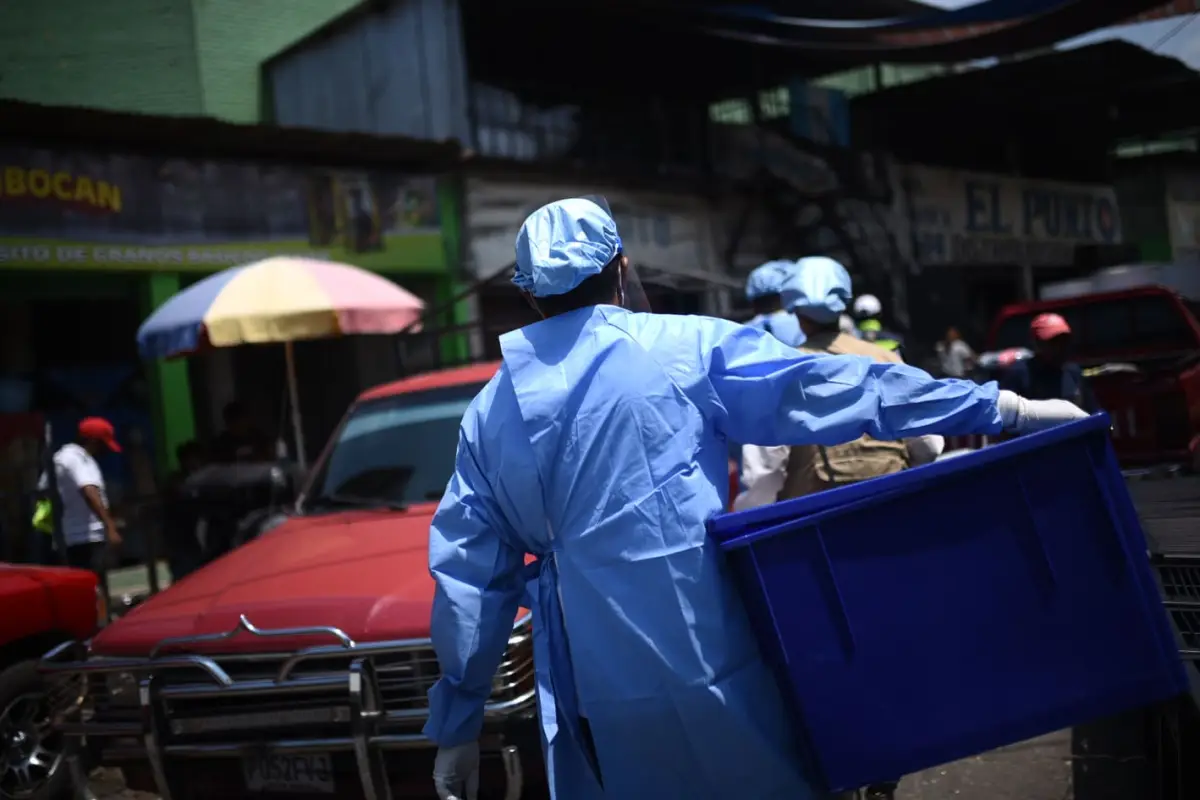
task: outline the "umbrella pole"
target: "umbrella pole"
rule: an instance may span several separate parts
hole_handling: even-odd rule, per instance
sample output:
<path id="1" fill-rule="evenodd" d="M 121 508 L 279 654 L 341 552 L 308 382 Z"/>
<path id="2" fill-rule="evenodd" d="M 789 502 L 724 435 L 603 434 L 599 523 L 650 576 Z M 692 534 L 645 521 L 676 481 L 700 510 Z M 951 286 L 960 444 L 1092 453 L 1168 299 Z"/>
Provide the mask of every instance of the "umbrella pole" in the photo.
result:
<path id="1" fill-rule="evenodd" d="M 294 351 L 294 344 L 289 340 L 285 345 L 285 353 L 288 389 L 296 448 L 296 455 L 298 464 L 302 470 L 307 467 L 299 404 Z"/>

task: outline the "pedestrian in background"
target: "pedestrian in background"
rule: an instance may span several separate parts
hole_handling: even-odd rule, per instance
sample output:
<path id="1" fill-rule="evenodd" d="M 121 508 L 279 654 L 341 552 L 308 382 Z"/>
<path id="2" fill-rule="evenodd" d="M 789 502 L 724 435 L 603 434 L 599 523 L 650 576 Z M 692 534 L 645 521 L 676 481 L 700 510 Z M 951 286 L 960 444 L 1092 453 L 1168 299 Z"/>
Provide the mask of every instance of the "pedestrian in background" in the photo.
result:
<path id="1" fill-rule="evenodd" d="M 885 350 L 896 353 L 903 358 L 904 339 L 901 335 L 884 327 L 882 320 L 882 304 L 876 296 L 869 294 L 864 294 L 855 299 L 853 305 L 854 315 L 861 338 Z"/>
<path id="2" fill-rule="evenodd" d="M 755 316 L 745 324 L 751 327 L 766 331 L 785 344 L 797 347 L 804 342 L 804 337 L 795 318 L 783 309 L 780 298 L 781 287 L 795 268 L 795 262 L 784 260 L 766 262 L 751 272 L 746 283 L 746 296 L 755 311 Z"/>
<path id="3" fill-rule="evenodd" d="M 213 440 L 210 450 L 213 462 L 227 464 L 246 462 L 272 461 L 272 450 L 270 438 L 259 430 L 245 405 L 240 400 L 232 400 L 225 406 L 222 413 L 224 428 Z"/>
<path id="4" fill-rule="evenodd" d="M 782 307 L 780 291 L 789 277 L 797 268 L 797 263 L 783 260 L 766 262 L 751 272 L 746 283 L 746 295 L 757 313 L 746 325 L 766 331 L 786 345 L 798 346 L 804 342 L 804 335 L 796 318 Z M 745 476 L 748 470 L 752 475 L 771 474 L 783 468 L 777 461 L 779 449 L 765 448 L 755 445 L 744 445 L 730 440 L 730 456 L 736 464 L 737 484 L 731 496 L 737 498 L 744 496 L 746 487 Z"/>
<path id="5" fill-rule="evenodd" d="M 852 442 L 832 447 L 817 445 L 743 446 L 743 491 L 737 495 L 733 505 L 734 510 L 753 508 L 838 485 L 867 479 L 933 460 L 941 452 L 944 442 L 941 436 L 918 437 L 906 442 L 879 441 L 864 435 Z M 826 257 L 801 258 L 781 289 L 781 298 L 785 309 L 795 317 L 806 338 L 800 352 L 866 356 L 879 363 L 903 363 L 896 350 L 887 350 L 844 331 L 840 321 L 852 295 L 851 279 L 843 264 Z"/>
<path id="6" fill-rule="evenodd" d="M 1069 360 L 1073 335 L 1070 326 L 1062 316 L 1051 312 L 1035 316 L 1030 326 L 1033 354 L 1031 358 L 1013 363 L 1000 379 L 1000 386 L 1029 398 L 1039 400 L 1058 399 L 1069 401 L 1091 414 L 1100 410 L 1080 365 Z"/>
<path id="7" fill-rule="evenodd" d="M 106 568 L 109 552 L 121 546 L 122 538 L 110 513 L 104 478 L 96 458 L 105 452 L 121 453 L 112 423 L 98 417 L 88 417 L 79 422 L 76 440 L 61 447 L 53 456 L 56 482 L 62 508 L 61 522 L 68 566 L 94 571 L 106 587 Z M 43 474 L 38 486 L 44 491 L 49 488 L 48 476 Z"/>
<path id="8" fill-rule="evenodd" d="M 939 360 L 942 373 L 948 377 L 964 378 L 970 375 L 977 363 L 977 355 L 969 345 L 963 340 L 959 331 L 956 327 L 950 326 L 947 330 L 943 339 L 937 343 L 935 347 Z"/>

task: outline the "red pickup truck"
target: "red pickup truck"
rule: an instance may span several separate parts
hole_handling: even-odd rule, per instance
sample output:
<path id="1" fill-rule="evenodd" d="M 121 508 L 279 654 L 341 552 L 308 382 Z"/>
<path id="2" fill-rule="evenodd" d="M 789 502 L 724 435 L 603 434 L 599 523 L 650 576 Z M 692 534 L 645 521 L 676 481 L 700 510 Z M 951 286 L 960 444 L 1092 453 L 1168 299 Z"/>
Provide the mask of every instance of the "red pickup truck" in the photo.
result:
<path id="1" fill-rule="evenodd" d="M 88 746 L 91 762 L 122 769 L 129 788 L 156 792 L 165 800 L 259 798 L 264 791 L 295 797 L 434 798 L 431 776 L 434 746 L 420 733 L 428 714 L 427 692 L 440 675 L 428 628 L 434 588 L 428 569 L 428 526 L 454 467 L 459 424 L 467 406 L 499 366 L 487 363 L 417 375 L 364 392 L 350 408 L 316 465 L 292 517 L 134 608 L 86 644 L 65 644 L 47 655 L 41 667 L 47 674 L 74 677 L 89 688 L 85 704 L 60 711 L 59 731 Z M 485 712 L 481 798 L 527 799 L 547 796 L 536 708 L 530 614 L 523 609 L 517 618 Z"/>
<path id="2" fill-rule="evenodd" d="M 64 765 L 63 736 L 52 729 L 52 711 L 71 707 L 79 698 L 78 683 L 66 679 L 47 679 L 37 672 L 39 657 L 61 643 L 89 638 L 106 615 L 95 574 L 81 570 L 0 563 L 0 798 L 22 798 L 26 800 L 65 800 L 74 796 L 70 772 Z"/>
<path id="3" fill-rule="evenodd" d="M 1092 277 L 1043 287 L 1043 300 L 1010 305 L 1002 309 L 993 322 L 981 362 L 989 362 L 988 377 L 995 378 L 1030 342 L 1030 322 L 1039 314 L 1051 312 L 1064 316 L 1073 331 L 1073 358 L 1082 365 L 1098 402 L 1112 417 L 1114 447 L 1124 468 L 1193 464 L 1200 456 L 1200 289 L 1200 279 L 1191 280 L 1190 271 L 1171 265 L 1140 265 L 1103 271 Z M 975 449 L 988 443 L 986 437 L 962 436 L 948 439 L 947 450 Z"/>
<path id="4" fill-rule="evenodd" d="M 491 362 L 419 375 L 364 392 L 352 405 L 315 467 L 293 517 L 152 597 L 111 624 L 86 645 L 64 644 L 43 660 L 44 673 L 81 677 L 89 689 L 84 706 L 62 711 L 58 730 L 87 746 L 92 762 L 122 769 L 129 788 L 157 792 L 164 800 L 257 797 L 264 791 L 295 797 L 432 797 L 433 744 L 420 733 L 428 714 L 427 692 L 440 674 L 428 632 L 433 588 L 427 557 L 429 523 L 453 469 L 459 423 L 469 403 L 498 367 Z M 481 796 L 513 800 L 545 793 L 533 670 L 530 616 L 524 610 L 517 619 L 486 710 Z"/>
<path id="5" fill-rule="evenodd" d="M 1189 449 L 1200 429 L 1200 304 L 1163 285 L 1142 285 L 1114 291 L 1079 294 L 1006 307 L 994 322 L 988 342 L 988 350 L 997 351 L 1029 345 L 1029 324 L 1037 314 L 1052 312 L 1062 315 L 1072 327 L 1074 359 L 1082 365 L 1100 405 L 1113 419 L 1113 443 L 1124 467 L 1190 462 L 1193 456 Z"/>

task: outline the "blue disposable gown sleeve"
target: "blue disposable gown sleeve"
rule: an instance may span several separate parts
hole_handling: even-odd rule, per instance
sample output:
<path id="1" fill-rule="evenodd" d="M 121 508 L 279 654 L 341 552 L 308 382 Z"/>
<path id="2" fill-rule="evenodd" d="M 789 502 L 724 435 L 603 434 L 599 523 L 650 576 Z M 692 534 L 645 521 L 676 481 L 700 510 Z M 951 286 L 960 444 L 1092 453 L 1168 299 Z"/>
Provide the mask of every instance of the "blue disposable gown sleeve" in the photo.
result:
<path id="1" fill-rule="evenodd" d="M 717 425 L 730 440 L 761 445 L 808 444 L 837 445 L 866 434 L 885 441 L 931 434 L 997 433 L 1003 428 L 997 406 L 998 388 L 994 382 L 981 385 L 962 379 L 936 379 L 922 370 L 900 363 L 881 363 L 864 356 L 802 354 L 760 331 L 709 319 L 710 326 L 702 335 L 707 357 L 709 379 L 717 405 Z"/>
<path id="2" fill-rule="evenodd" d="M 485 705 L 491 695 L 493 679 L 507 646 L 524 589 L 523 574 L 524 552 L 511 544 L 517 540 L 495 500 L 467 436 L 460 430 L 455 470 L 430 527 L 429 566 L 436 585 L 431 617 L 431 638 L 443 676 L 429 691 L 430 716 L 424 729 L 425 735 L 440 746 L 452 746 L 477 739 L 482 729 Z"/>

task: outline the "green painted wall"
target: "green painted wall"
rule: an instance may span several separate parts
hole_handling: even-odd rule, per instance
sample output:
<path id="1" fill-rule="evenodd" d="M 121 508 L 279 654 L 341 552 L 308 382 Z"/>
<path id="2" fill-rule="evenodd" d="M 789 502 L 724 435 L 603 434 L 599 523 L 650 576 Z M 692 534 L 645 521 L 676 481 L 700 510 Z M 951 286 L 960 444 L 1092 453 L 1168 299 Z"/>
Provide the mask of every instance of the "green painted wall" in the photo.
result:
<path id="1" fill-rule="evenodd" d="M 200 114 L 202 109 L 193 38 L 191 0 L 0 0 L 0 97 L 52 105 L 81 106 L 158 114 Z"/>
<path id="2" fill-rule="evenodd" d="M 0 98 L 47 104 L 170 115 L 208 115 L 238 122 L 260 121 L 260 63 L 363 1 L 359 0 L 0 0 Z"/>
<path id="3" fill-rule="evenodd" d="M 438 286 L 437 302 L 439 306 L 448 303 L 466 288 L 454 278 L 462 272 L 461 255 L 462 187 L 461 182 L 451 177 L 443 177 L 438 183 L 438 201 L 446 268 Z M 442 358 L 447 363 L 461 363 L 467 360 L 470 352 L 469 333 L 463 332 L 442 337 L 440 344 Z M 469 310 L 464 300 L 452 306 L 443 319 L 437 320 L 437 324 L 453 327 L 466 324 L 469 320 Z"/>
<path id="4" fill-rule="evenodd" d="M 1173 261 L 1174 253 L 1169 236 L 1153 236 L 1136 240 L 1141 260 L 1148 263 Z"/>
<path id="5" fill-rule="evenodd" d="M 147 366 L 157 449 L 156 464 L 163 472 L 177 468 L 176 447 L 195 437 L 195 421 L 187 362 L 183 359 L 153 361 Z M 142 298 L 142 315 L 144 319 L 181 289 L 181 276 L 177 273 L 155 273 L 145 277 Z"/>
<path id="6" fill-rule="evenodd" d="M 192 0 L 200 82 L 206 114 L 237 122 L 255 122 L 260 120 L 261 63 L 362 2 L 362 0 Z"/>

